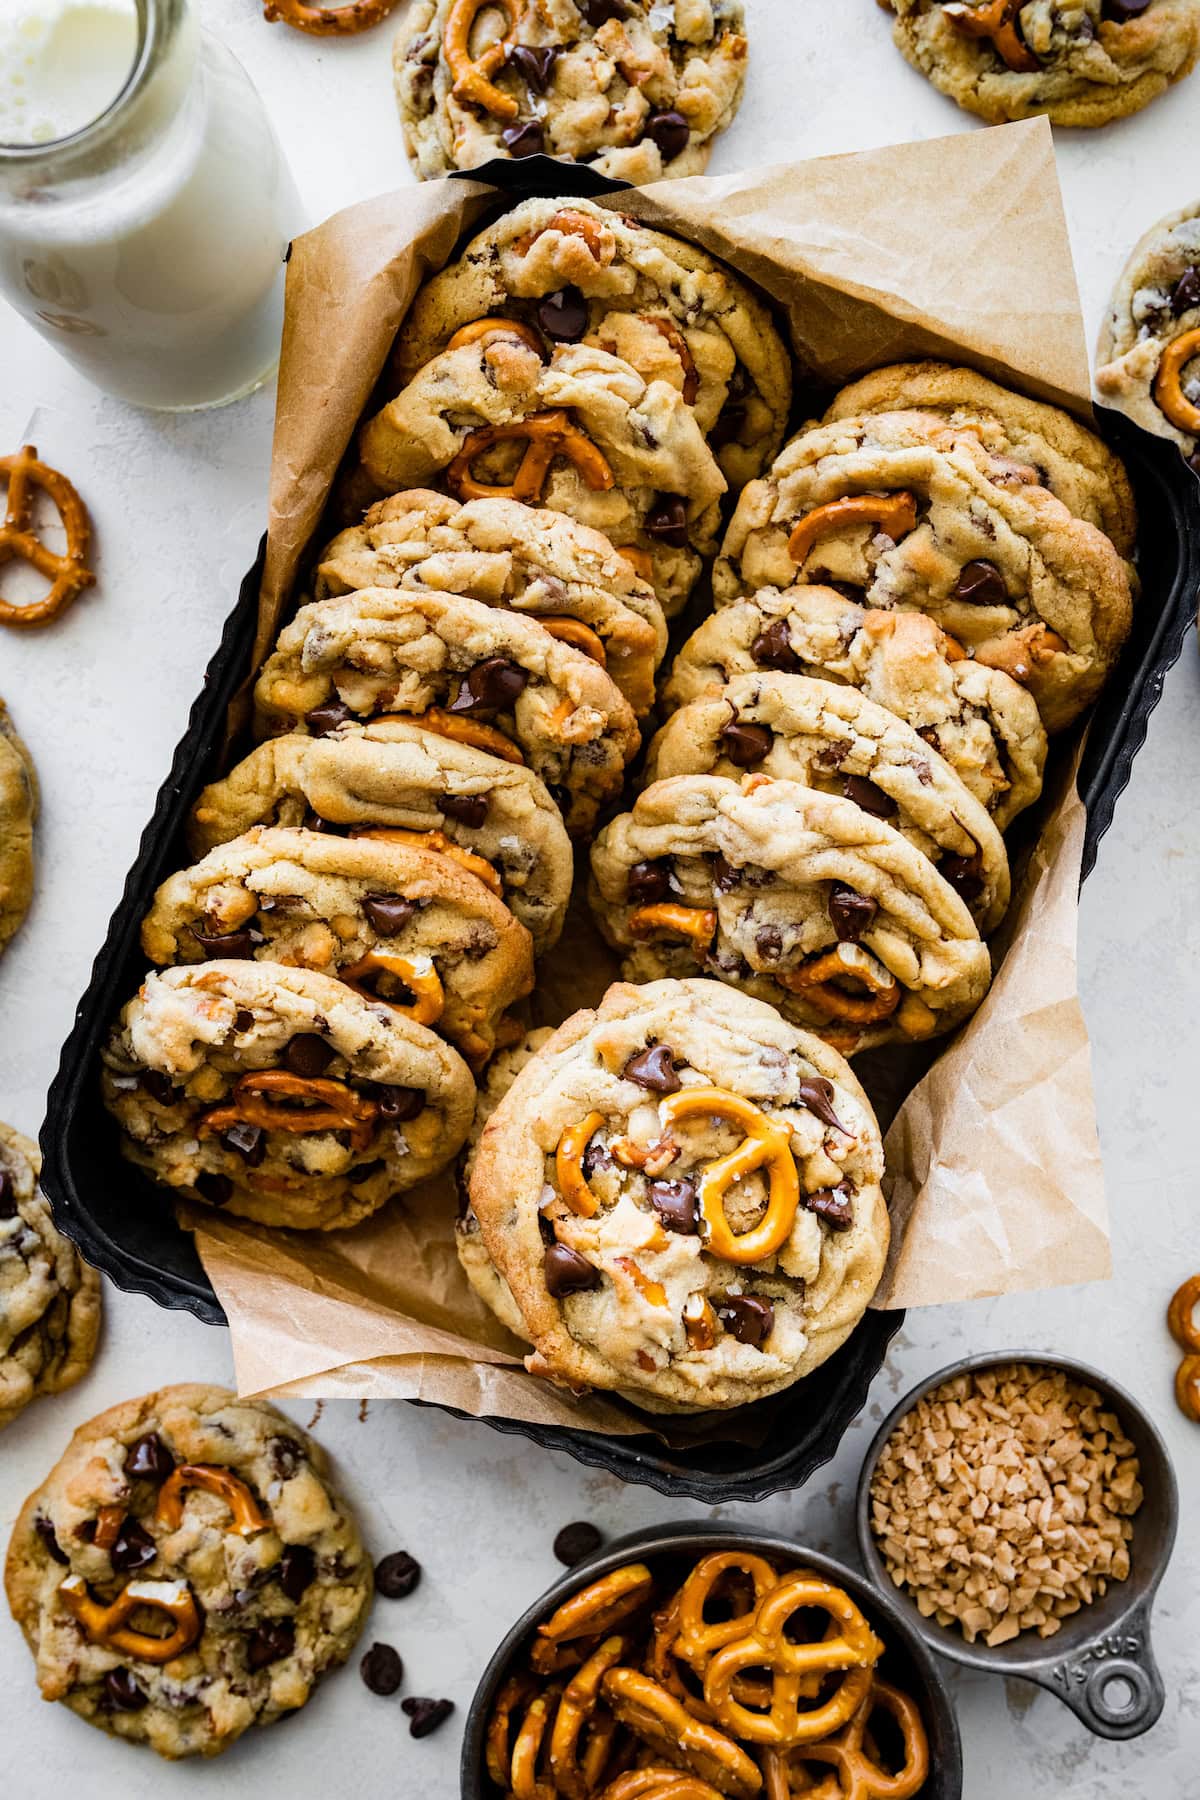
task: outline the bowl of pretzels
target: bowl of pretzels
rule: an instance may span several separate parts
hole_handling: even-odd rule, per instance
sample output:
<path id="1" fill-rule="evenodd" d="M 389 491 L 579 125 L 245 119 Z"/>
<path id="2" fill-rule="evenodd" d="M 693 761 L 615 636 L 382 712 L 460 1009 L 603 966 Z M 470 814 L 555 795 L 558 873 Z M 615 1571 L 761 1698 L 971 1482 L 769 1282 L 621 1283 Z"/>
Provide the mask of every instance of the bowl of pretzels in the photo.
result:
<path id="1" fill-rule="evenodd" d="M 466 1724 L 461 1771 L 463 1800 L 769 1800 L 886 1793 L 890 1800 L 959 1800 L 963 1790 L 959 1729 L 945 1676 L 901 1608 L 849 1568 L 794 1541 L 753 1528 L 680 1525 L 635 1533 L 574 1568 L 512 1626 L 481 1678 Z"/>

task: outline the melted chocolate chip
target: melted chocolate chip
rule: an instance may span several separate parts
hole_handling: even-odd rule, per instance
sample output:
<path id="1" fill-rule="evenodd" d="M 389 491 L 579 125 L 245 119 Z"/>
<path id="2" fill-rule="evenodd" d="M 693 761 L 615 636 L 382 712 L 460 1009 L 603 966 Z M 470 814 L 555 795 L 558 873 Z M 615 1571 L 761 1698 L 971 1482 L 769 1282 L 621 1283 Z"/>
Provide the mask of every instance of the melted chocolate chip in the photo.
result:
<path id="1" fill-rule="evenodd" d="M 669 858 L 655 861 L 642 861 L 631 866 L 627 875 L 626 896 L 629 902 L 638 906 L 658 903 L 666 899 L 672 890 L 672 866 Z"/>
<path id="2" fill-rule="evenodd" d="M 401 1708 L 410 1719 L 410 1734 L 415 1738 L 422 1738 L 437 1730 L 454 1711 L 454 1703 L 447 1699 L 435 1699 L 420 1697 L 412 1697 L 401 1701 Z"/>
<path id="3" fill-rule="evenodd" d="M 34 1529 L 51 1559 L 58 1564 L 65 1565 L 69 1564 L 69 1559 L 59 1545 L 54 1527 L 50 1519 L 41 1513 L 34 1518 Z"/>
<path id="4" fill-rule="evenodd" d="M 487 795 L 444 795 L 440 802 L 440 810 L 444 815 L 470 828 L 478 829 L 485 823 L 489 808 L 489 801 Z"/>
<path id="5" fill-rule="evenodd" d="M 249 1010 L 240 1008 L 235 1011 L 234 1026 L 235 1032 L 243 1034 L 251 1030 L 255 1023 L 254 1013 Z"/>
<path id="6" fill-rule="evenodd" d="M 288 1544 L 284 1547 L 278 1567 L 279 1584 L 286 1597 L 297 1604 L 315 1577 L 316 1569 L 315 1552 L 309 1546 Z"/>
<path id="7" fill-rule="evenodd" d="M 346 1172 L 346 1179 L 352 1186 L 360 1186 L 386 1168 L 386 1162 L 382 1159 L 376 1159 L 368 1162 L 356 1165 Z"/>
<path id="8" fill-rule="evenodd" d="M 0 1219 L 10 1219 L 16 1216 L 18 1211 L 14 1186 L 10 1173 L 5 1170 L 0 1170 Z"/>
<path id="9" fill-rule="evenodd" d="M 128 1449 L 124 1461 L 124 1472 L 134 1478 L 143 1478 L 158 1482 L 165 1481 L 175 1468 L 175 1459 L 159 1435 L 152 1432 L 136 1440 Z"/>
<path id="10" fill-rule="evenodd" d="M 651 1044 L 628 1060 L 622 1071 L 623 1078 L 653 1092 L 668 1095 L 679 1091 L 682 1085 L 674 1065 L 674 1054 L 669 1046 L 662 1044 Z"/>
<path id="11" fill-rule="evenodd" d="M 832 1107 L 835 1091 L 832 1083 L 825 1078 L 802 1078 L 798 1084 L 798 1096 L 801 1102 L 826 1125 L 845 1132 Z"/>
<path id="12" fill-rule="evenodd" d="M 233 1193 L 233 1184 L 230 1178 L 220 1173 L 204 1171 L 197 1175 L 194 1184 L 196 1191 L 204 1201 L 216 1208 L 227 1204 Z"/>
<path id="13" fill-rule="evenodd" d="M 540 93 L 545 92 L 552 78 L 555 65 L 561 52 L 561 47 L 556 45 L 536 47 L 517 45 L 509 51 L 508 62 L 523 79 L 530 88 Z"/>
<path id="14" fill-rule="evenodd" d="M 103 1681 L 104 1698 L 112 1710 L 122 1712 L 136 1712 L 148 1705 L 148 1696 L 142 1689 L 130 1670 L 124 1667 L 117 1667 L 106 1672 Z"/>
<path id="15" fill-rule="evenodd" d="M 895 817 L 898 810 L 896 802 L 873 782 L 865 778 L 852 775 L 845 775 L 842 782 L 844 796 L 853 801 L 864 811 L 880 819 L 887 820 Z"/>
<path id="16" fill-rule="evenodd" d="M 542 153 L 545 147 L 544 127 L 539 120 L 529 120 L 506 127 L 501 134 L 501 141 L 512 157 L 519 158 Z"/>
<path id="17" fill-rule="evenodd" d="M 603 1542 L 603 1535 L 595 1525 L 585 1521 L 577 1521 L 564 1526 L 554 1538 L 553 1553 L 557 1559 L 567 1567 L 573 1567 L 595 1552 Z"/>
<path id="18" fill-rule="evenodd" d="M 246 1640 L 246 1662 L 250 1671 L 256 1672 L 292 1654 L 295 1647 L 295 1627 L 290 1620 L 272 1620 L 258 1627 Z"/>
<path id="19" fill-rule="evenodd" d="M 676 110 L 651 113 L 647 120 L 643 136 L 651 139 L 658 148 L 664 163 L 672 161 L 687 149 L 690 133 L 687 120 Z"/>
<path id="20" fill-rule="evenodd" d="M 331 1046 L 321 1037 L 312 1033 L 304 1033 L 291 1038 L 283 1053 L 283 1065 L 291 1073 L 303 1079 L 316 1079 L 323 1075 L 335 1053 Z"/>
<path id="21" fill-rule="evenodd" d="M 1153 0 L 1103 0 L 1102 17 L 1107 20 L 1121 24 L 1142 16 L 1148 9 Z"/>
<path id="22" fill-rule="evenodd" d="M 984 876 L 981 856 L 976 854 L 972 856 L 949 855 L 942 858 L 938 865 L 939 873 L 965 903 L 970 904 L 980 896 L 984 887 Z"/>
<path id="23" fill-rule="evenodd" d="M 738 768 L 753 768 L 765 760 L 771 749 L 773 741 L 773 732 L 767 727 L 759 724 L 739 721 L 735 716 L 720 732 L 720 741 L 725 754 Z"/>
<path id="24" fill-rule="evenodd" d="M 165 1105 L 173 1104 L 175 1097 L 174 1086 L 167 1076 L 160 1071 L 147 1068 L 139 1074 L 139 1084 L 157 1103 Z"/>
<path id="25" fill-rule="evenodd" d="M 312 734 L 322 736 L 334 731 L 349 721 L 353 716 L 350 708 L 340 700 L 333 699 L 309 711 L 305 716 L 305 722 Z"/>
<path id="26" fill-rule="evenodd" d="M 523 691 L 529 680 L 528 671 L 508 658 L 493 656 L 484 659 L 470 669 L 457 694 L 447 710 L 454 714 L 503 710 L 509 708 Z"/>
<path id="27" fill-rule="evenodd" d="M 589 24 L 596 28 L 611 20 L 625 20 L 629 15 L 628 7 L 624 0 L 578 0 L 579 8 Z"/>
<path id="28" fill-rule="evenodd" d="M 786 672 L 802 673 L 803 664 L 792 648 L 787 621 L 778 618 L 756 636 L 751 647 L 752 658 L 758 666 Z"/>
<path id="29" fill-rule="evenodd" d="M 422 1572 L 421 1565 L 406 1551 L 397 1551 L 383 1558 L 375 1567 L 374 1578 L 375 1589 L 383 1597 L 389 1599 L 401 1599 L 409 1597 L 419 1584 Z"/>
<path id="30" fill-rule="evenodd" d="M 608 1149 L 597 1136 L 592 1138 L 585 1150 L 581 1159 L 581 1169 L 585 1179 L 589 1180 L 597 1172 L 610 1169 L 614 1166 L 614 1160 Z"/>
<path id="31" fill-rule="evenodd" d="M 280 1436 L 272 1439 L 268 1448 L 273 1471 L 280 1480 L 292 1479 L 305 1462 L 305 1453 L 301 1444 L 292 1438 Z"/>
<path id="32" fill-rule="evenodd" d="M 834 1231 L 847 1230 L 853 1224 L 853 1212 L 852 1208 L 853 1190 L 848 1182 L 843 1182 L 835 1188 L 821 1190 L 802 1196 L 802 1205 L 825 1221 Z"/>
<path id="33" fill-rule="evenodd" d="M 962 569 L 954 590 L 954 599 L 964 603 L 999 606 L 1008 605 L 1007 589 L 999 570 L 989 561 L 978 560 L 967 563 Z"/>
<path id="34" fill-rule="evenodd" d="M 774 1326 L 774 1309 L 769 1301 L 745 1295 L 730 1295 L 717 1304 L 716 1311 L 720 1324 L 739 1342 L 756 1347 L 761 1346 L 769 1336 Z"/>
<path id="35" fill-rule="evenodd" d="M 776 962 L 782 953 L 782 931 L 778 925 L 767 925 L 758 929 L 755 936 L 755 948 L 759 958 L 765 962 Z"/>
<path id="36" fill-rule="evenodd" d="M 674 547 L 686 548 L 688 541 L 686 503 L 678 496 L 664 495 L 659 498 L 647 513 L 643 527 L 646 534 Z"/>
<path id="37" fill-rule="evenodd" d="M 556 342 L 578 342 L 587 330 L 589 315 L 587 302 L 579 288 L 568 286 L 543 298 L 536 308 L 538 322 L 546 336 Z"/>
<path id="38" fill-rule="evenodd" d="M 205 958 L 248 959 L 253 956 L 255 948 L 264 942 L 263 934 L 248 927 L 227 934 L 209 934 L 202 932 L 198 926 L 191 925 L 191 934 L 202 950 Z"/>
<path id="39" fill-rule="evenodd" d="M 858 944 L 873 922 L 878 912 L 878 903 L 868 896 L 860 894 L 845 884 L 836 881 L 832 886 L 827 905 L 828 914 L 839 942 Z"/>
<path id="40" fill-rule="evenodd" d="M 715 452 L 732 443 L 739 441 L 748 416 L 745 404 L 739 401 L 732 401 L 725 405 L 709 434 L 709 447 Z"/>
<path id="41" fill-rule="evenodd" d="M 369 1084 L 365 1089 L 378 1105 L 380 1119 L 392 1124 L 405 1123 L 417 1117 L 426 1105 L 426 1096 L 423 1090 L 416 1088 L 378 1084 Z"/>
<path id="42" fill-rule="evenodd" d="M 402 1684 L 404 1671 L 402 1659 L 395 1649 L 388 1644 L 374 1643 L 363 1656 L 359 1665 L 361 1678 L 369 1690 L 378 1696 L 385 1697 L 395 1694 Z"/>
<path id="43" fill-rule="evenodd" d="M 712 859 L 712 882 L 714 890 L 718 893 L 727 892 L 741 882 L 744 871 L 729 862 L 721 852 L 715 852 Z"/>
<path id="44" fill-rule="evenodd" d="M 220 1134 L 220 1143 L 242 1156 L 249 1167 L 258 1167 L 266 1155 L 266 1138 L 263 1129 L 243 1121 L 238 1121 Z"/>
<path id="45" fill-rule="evenodd" d="M 110 1559 L 113 1570 L 120 1574 L 130 1574 L 145 1567 L 155 1559 L 157 1552 L 155 1541 L 136 1520 L 126 1518 L 110 1551 Z"/>
<path id="46" fill-rule="evenodd" d="M 648 1184 L 647 1196 L 665 1230 L 682 1235 L 695 1235 L 698 1230 L 699 1214 L 697 1192 L 694 1182 L 686 1178 L 674 1180 L 657 1180 Z"/>
<path id="47" fill-rule="evenodd" d="M 547 1248 L 544 1255 L 544 1277 L 548 1291 L 553 1298 L 562 1298 L 574 1293 L 591 1290 L 600 1285 L 601 1275 L 585 1258 L 567 1246 L 555 1242 Z"/>
<path id="48" fill-rule="evenodd" d="M 394 936 L 401 932 L 417 910 L 416 903 L 398 896 L 382 894 L 371 894 L 363 897 L 362 905 L 364 914 L 375 932 L 381 937 Z"/>
<path id="49" fill-rule="evenodd" d="M 1172 313 L 1177 317 L 1190 310 L 1200 306 L 1200 266 L 1192 266 L 1182 275 L 1173 289 L 1170 302 Z"/>

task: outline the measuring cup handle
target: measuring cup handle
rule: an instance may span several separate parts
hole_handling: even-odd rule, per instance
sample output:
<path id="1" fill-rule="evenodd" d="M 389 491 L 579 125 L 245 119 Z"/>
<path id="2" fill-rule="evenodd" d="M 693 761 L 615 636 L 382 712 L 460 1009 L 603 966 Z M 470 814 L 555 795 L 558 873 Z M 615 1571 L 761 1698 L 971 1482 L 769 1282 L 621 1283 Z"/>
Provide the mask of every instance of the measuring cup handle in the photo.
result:
<path id="1" fill-rule="evenodd" d="M 1062 1699 L 1094 1734 L 1109 1739 L 1131 1739 L 1149 1730 L 1159 1718 L 1165 1702 L 1165 1691 L 1152 1651 L 1149 1632 L 1150 1606 L 1146 1602 L 1134 1608 L 1118 1627 L 1090 1641 L 1059 1662 L 1048 1664 L 1040 1679 L 1042 1685 Z"/>

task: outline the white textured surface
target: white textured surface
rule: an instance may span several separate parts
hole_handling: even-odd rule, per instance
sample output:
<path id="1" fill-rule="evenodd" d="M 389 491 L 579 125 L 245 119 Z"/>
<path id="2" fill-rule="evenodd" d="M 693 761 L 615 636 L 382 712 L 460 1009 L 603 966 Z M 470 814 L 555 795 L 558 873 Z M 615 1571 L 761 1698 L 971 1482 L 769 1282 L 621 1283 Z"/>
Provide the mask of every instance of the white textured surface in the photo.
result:
<path id="1" fill-rule="evenodd" d="M 1057 1701 L 1026 1686 L 955 1677 L 966 1751 L 966 1800 L 1009 1800 L 1020 1792 L 1072 1800 L 1183 1799 L 1197 1792 L 1200 1739 L 1200 1553 L 1190 1531 L 1200 1480 L 1200 1432 L 1174 1412 L 1164 1306 L 1177 1281 L 1196 1267 L 1195 1122 L 1200 933 L 1193 902 L 1200 870 L 1200 667 L 1191 639 L 1162 702 L 1082 905 L 1082 962 L 1112 1211 L 1116 1278 L 1110 1285 L 910 1314 L 865 1416 L 830 1468 L 803 1493 L 729 1511 L 848 1554 L 855 1474 L 872 1424 L 906 1385 L 963 1353 L 995 1346 L 1067 1351 L 1109 1370 L 1146 1401 L 1173 1444 L 1186 1523 L 1155 1612 L 1155 1640 L 1170 1699 L 1160 1725 L 1144 1740 L 1121 1747 L 1092 1739 Z M 138 414 L 96 395 L 8 313 L 0 310 L 0 443 L 31 441 L 80 482 L 98 526 L 102 583 L 53 631 L 0 640 L 0 685 L 37 757 L 46 798 L 36 910 L 0 967 L 0 1115 L 35 1134 L 59 1047 L 206 661 L 262 528 L 271 405 L 265 394 L 226 412 L 174 420 Z M 379 1602 L 367 1634 L 395 1643 L 408 1664 L 407 1692 L 453 1696 L 461 1711 L 435 1738 L 413 1743 L 397 1702 L 374 1699 L 348 1671 L 287 1727 L 253 1737 L 215 1766 L 162 1766 L 37 1701 L 26 1651 L 6 1614 L 0 1618 L 1 1788 L 16 1800 L 79 1792 L 89 1800 L 145 1800 L 220 1789 L 226 1800 L 353 1793 L 365 1800 L 450 1800 L 457 1791 L 458 1729 L 478 1672 L 511 1618 L 556 1575 L 549 1544 L 563 1522 L 588 1516 L 611 1532 L 701 1513 L 469 1424 L 399 1405 L 325 1408 L 319 1434 L 338 1457 L 377 1555 L 404 1545 L 426 1564 L 425 1583 L 408 1603 Z M 747 102 L 713 158 L 715 171 L 974 128 L 899 60 L 874 0 L 747 0 L 754 43 Z M 347 43 L 306 38 L 262 21 L 255 0 L 202 0 L 202 18 L 236 50 L 265 95 L 313 217 L 409 179 L 390 98 L 387 27 Z M 1058 149 L 1090 337 L 1125 249 L 1156 216 L 1195 198 L 1197 77 L 1133 120 L 1096 134 L 1058 134 Z M 110 1291 L 106 1340 L 91 1378 L 67 1396 L 32 1409 L 0 1439 L 0 1533 L 79 1421 L 152 1383 L 231 1376 L 225 1334 Z"/>

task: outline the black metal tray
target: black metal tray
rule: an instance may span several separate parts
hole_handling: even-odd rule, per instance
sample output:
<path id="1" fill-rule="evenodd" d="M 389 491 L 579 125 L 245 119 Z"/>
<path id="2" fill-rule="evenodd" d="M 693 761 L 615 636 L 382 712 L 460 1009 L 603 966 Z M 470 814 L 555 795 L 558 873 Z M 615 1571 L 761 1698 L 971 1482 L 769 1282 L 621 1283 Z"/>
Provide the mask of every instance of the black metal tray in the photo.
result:
<path id="1" fill-rule="evenodd" d="M 247 672 L 254 634 L 262 557 L 244 580 L 148 824 L 52 1082 L 42 1131 L 43 1185 L 58 1224 L 117 1286 L 217 1325 L 226 1320 L 189 1236 L 178 1227 L 160 1189 L 120 1156 L 116 1127 L 101 1105 L 96 1069 L 99 1048 L 111 1021 L 142 980 L 146 965 L 139 946 L 139 925 L 158 884 L 191 860 L 184 841 L 185 819 L 200 788 L 216 774 L 227 706 Z M 1195 615 L 1200 579 L 1200 486 L 1172 444 L 1146 434 L 1116 413 L 1102 412 L 1099 429 L 1126 462 L 1140 509 L 1142 593 L 1130 642 L 1096 710 L 1080 775 L 1080 791 L 1089 811 L 1083 871 L 1089 872 L 1162 690 Z M 757 1447 L 726 1440 L 669 1451 L 655 1437 L 614 1438 L 503 1419 L 483 1421 L 497 1431 L 517 1435 L 668 1495 L 713 1503 L 756 1499 L 800 1486 L 833 1455 L 844 1432 L 861 1410 L 903 1313 L 870 1313 L 829 1363 L 784 1394 L 750 1407 L 762 1430 Z M 533 192 L 612 191 L 618 186 L 590 173 L 535 158 L 524 164 L 500 163 L 478 172 L 511 198 Z"/>

